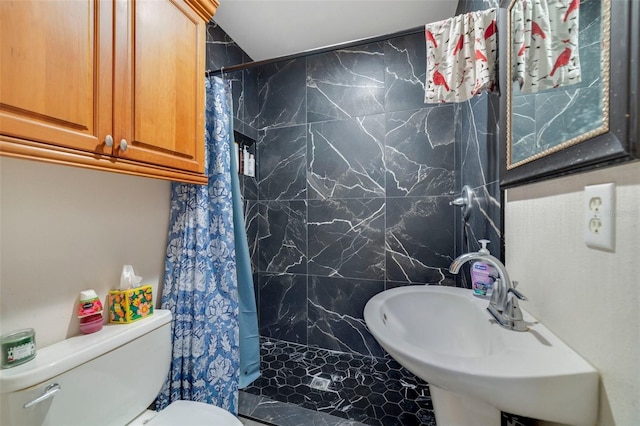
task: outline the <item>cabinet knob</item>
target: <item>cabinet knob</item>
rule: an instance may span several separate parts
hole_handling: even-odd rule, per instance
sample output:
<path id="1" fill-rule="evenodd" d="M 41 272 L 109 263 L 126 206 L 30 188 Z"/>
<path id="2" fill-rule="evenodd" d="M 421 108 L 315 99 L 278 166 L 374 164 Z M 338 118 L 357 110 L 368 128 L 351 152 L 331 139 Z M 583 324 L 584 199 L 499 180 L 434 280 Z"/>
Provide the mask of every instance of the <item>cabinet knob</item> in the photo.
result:
<path id="1" fill-rule="evenodd" d="M 121 139 L 120 144 L 120 150 L 122 151 L 126 151 L 128 146 L 127 141 L 125 139 Z"/>
<path id="2" fill-rule="evenodd" d="M 107 135 L 105 138 L 105 145 L 108 147 L 112 147 L 114 142 L 113 137 L 111 135 Z"/>

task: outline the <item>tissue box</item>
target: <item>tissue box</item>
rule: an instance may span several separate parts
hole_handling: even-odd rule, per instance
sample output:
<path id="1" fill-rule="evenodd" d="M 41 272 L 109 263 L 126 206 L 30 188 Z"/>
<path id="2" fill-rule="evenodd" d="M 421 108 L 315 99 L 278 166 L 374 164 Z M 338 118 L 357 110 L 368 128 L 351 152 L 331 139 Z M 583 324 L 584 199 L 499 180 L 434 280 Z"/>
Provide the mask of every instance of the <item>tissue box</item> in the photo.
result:
<path id="1" fill-rule="evenodd" d="M 125 290 L 119 290 L 109 291 L 109 313 L 110 323 L 130 323 L 146 317 L 153 313 L 152 290 L 152 285 L 146 285 Z"/>

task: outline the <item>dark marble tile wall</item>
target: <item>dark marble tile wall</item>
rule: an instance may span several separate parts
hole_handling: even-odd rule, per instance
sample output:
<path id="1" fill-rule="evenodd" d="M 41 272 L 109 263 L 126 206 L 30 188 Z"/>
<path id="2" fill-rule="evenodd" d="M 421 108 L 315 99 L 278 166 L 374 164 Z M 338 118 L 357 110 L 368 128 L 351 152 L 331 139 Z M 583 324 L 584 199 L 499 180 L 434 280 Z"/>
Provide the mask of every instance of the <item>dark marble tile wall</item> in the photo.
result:
<path id="1" fill-rule="evenodd" d="M 315 276 L 310 276 L 308 287 L 308 326 L 309 340 L 315 343 L 318 347 L 328 348 L 336 351 L 370 355 L 380 357 L 386 355 L 372 336 L 366 332 L 366 327 L 361 317 L 366 301 L 378 293 L 384 290 L 384 282 L 380 280 L 367 280 L 349 279 Z"/>
<path id="2" fill-rule="evenodd" d="M 384 45 L 380 42 L 352 48 L 332 51 L 324 54 L 309 56 L 307 60 L 307 122 L 316 122 L 379 114 L 385 112 L 384 103 L 385 96 Z"/>
<path id="3" fill-rule="evenodd" d="M 213 21 L 210 21 L 207 26 L 206 51 L 206 70 L 218 70 L 222 68 L 240 64 L 252 61 L 240 46 L 217 24 Z"/>
<path id="4" fill-rule="evenodd" d="M 385 118 L 383 114 L 349 118 L 308 124 L 307 158 L 309 199 L 359 198 L 370 197 L 384 198 L 385 194 L 384 144 L 385 140 Z"/>
<path id="5" fill-rule="evenodd" d="M 344 278 L 356 278 L 380 280 L 384 279 L 385 202 L 383 198 L 355 198 L 351 199 L 308 200 L 308 225 L 309 275 L 315 275 Z"/>
<path id="6" fill-rule="evenodd" d="M 254 267 L 258 275 L 260 330 L 262 336 L 314 347 L 378 357 L 385 354 L 368 332 L 363 317 L 364 304 L 375 294 L 391 287 L 413 284 L 454 284 L 454 278 L 446 271 L 454 256 L 454 208 L 449 205 L 456 184 L 455 153 L 456 109 L 452 105 L 424 106 L 425 43 L 421 33 L 266 65 L 257 68 L 258 103 L 257 200 L 247 203 L 247 220 Z"/>
<path id="7" fill-rule="evenodd" d="M 277 62 L 258 67 L 258 97 L 259 105 L 258 124 L 259 129 L 266 131 L 270 129 L 306 124 L 306 92 L 305 88 L 306 70 L 306 63 L 304 58 L 287 61 Z"/>
<path id="8" fill-rule="evenodd" d="M 457 106 L 457 138 L 459 146 L 456 162 L 458 170 L 456 186 L 459 190 L 464 185 L 468 185 L 474 190 L 473 208 L 467 220 L 463 220 L 461 210 L 456 210 L 456 223 L 461 225 L 455 227 L 456 254 L 460 254 L 471 251 L 476 251 L 481 247 L 477 240 L 486 239 L 492 242 L 488 246 L 493 255 L 500 258 L 502 254 L 501 198 L 499 182 L 499 130 L 498 126 L 499 116 L 499 95 L 485 93 Z"/>
<path id="9" fill-rule="evenodd" d="M 519 94 L 518 84 L 514 84 L 513 130 L 514 136 L 513 162 L 521 161 L 542 150 L 553 148 L 560 141 L 567 141 L 602 125 L 602 92 L 599 82 L 600 78 L 601 30 L 601 1 L 584 0 L 580 2 L 579 54 L 581 66 L 581 82 L 574 85 L 544 91 L 534 94 Z"/>

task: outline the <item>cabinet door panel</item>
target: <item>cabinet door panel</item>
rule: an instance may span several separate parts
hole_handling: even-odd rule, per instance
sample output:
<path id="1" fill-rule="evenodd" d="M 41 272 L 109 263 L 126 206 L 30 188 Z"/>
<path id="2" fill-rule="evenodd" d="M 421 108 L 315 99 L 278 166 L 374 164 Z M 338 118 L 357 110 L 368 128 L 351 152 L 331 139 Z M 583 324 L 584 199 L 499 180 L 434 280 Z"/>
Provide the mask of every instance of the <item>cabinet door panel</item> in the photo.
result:
<path id="1" fill-rule="evenodd" d="M 137 0 L 133 13 L 133 32 L 134 36 L 133 51 L 132 85 L 131 114 L 124 121 L 130 120 L 129 129 L 132 125 L 130 148 L 118 154 L 127 158 L 203 173 L 204 137 L 203 115 L 204 107 L 204 22 L 181 0 Z"/>
<path id="2" fill-rule="evenodd" d="M 0 5 L 0 37 L 1 42 L 0 81 L 0 128 L 3 135 L 44 142 L 56 145 L 106 153 L 112 153 L 103 143 L 105 136 L 110 132 L 112 120 L 111 88 L 112 78 L 112 3 L 107 1 L 13 1 L 1 0 Z"/>

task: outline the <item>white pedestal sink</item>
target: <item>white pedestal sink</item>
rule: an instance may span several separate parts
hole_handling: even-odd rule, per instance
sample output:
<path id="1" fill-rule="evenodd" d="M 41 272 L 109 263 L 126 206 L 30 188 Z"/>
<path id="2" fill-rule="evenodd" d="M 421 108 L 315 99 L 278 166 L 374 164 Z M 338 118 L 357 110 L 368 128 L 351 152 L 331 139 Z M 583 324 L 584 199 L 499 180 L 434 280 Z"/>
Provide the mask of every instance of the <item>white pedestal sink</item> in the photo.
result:
<path id="1" fill-rule="evenodd" d="M 382 292 L 370 299 L 364 310 L 364 318 L 372 334 L 389 354 L 408 370 L 429 383 L 437 422 L 444 426 L 467 425 L 500 425 L 500 411 L 568 425 L 592 425 L 596 423 L 598 404 L 598 373 L 594 368 L 523 309 L 524 318 L 530 329 L 525 332 L 512 331 L 499 326 L 486 310 L 489 301 L 475 297 L 471 290 L 449 287 L 420 285 L 400 287 Z"/>

